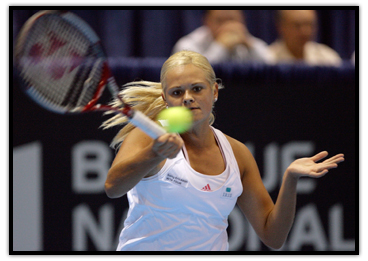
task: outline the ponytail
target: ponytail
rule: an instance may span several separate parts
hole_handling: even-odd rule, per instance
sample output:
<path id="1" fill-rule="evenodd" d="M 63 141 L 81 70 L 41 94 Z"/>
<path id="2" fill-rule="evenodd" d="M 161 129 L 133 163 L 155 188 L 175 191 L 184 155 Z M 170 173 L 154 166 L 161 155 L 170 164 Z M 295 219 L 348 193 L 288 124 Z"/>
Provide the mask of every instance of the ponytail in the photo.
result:
<path id="1" fill-rule="evenodd" d="M 124 98 L 124 102 L 128 104 L 135 110 L 139 110 L 147 116 L 152 120 L 155 121 L 158 114 L 160 112 L 165 108 L 165 103 L 162 97 L 162 90 L 161 83 L 152 82 L 146 81 L 141 81 L 137 82 L 133 82 L 123 85 L 124 89 L 118 94 Z M 125 125 L 118 133 L 114 138 L 110 145 L 112 148 L 116 149 L 120 147 L 122 142 L 129 133 L 129 132 L 136 127 L 128 122 L 128 118 L 122 114 L 118 114 L 105 121 L 101 126 L 103 129 L 107 129 L 113 127 L 121 125 Z M 122 104 L 119 99 L 115 99 L 109 104 L 112 106 L 118 108 L 122 108 Z M 104 114 L 110 114 L 114 113 L 113 111 L 109 111 Z"/>

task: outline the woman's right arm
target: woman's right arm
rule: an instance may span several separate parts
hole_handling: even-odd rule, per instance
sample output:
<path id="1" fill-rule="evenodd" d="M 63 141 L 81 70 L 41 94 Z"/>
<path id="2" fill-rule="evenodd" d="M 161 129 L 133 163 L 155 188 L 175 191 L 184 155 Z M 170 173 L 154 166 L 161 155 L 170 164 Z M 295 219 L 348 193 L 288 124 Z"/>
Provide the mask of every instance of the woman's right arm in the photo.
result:
<path id="1" fill-rule="evenodd" d="M 123 196 L 137 184 L 142 178 L 156 174 L 163 165 L 167 158 L 174 158 L 183 146 L 183 141 L 179 135 L 167 133 L 154 140 L 139 129 L 135 127 L 125 139 L 120 148 L 107 175 L 107 178 L 105 182 L 105 190 L 108 197 L 113 198 L 117 198 Z"/>

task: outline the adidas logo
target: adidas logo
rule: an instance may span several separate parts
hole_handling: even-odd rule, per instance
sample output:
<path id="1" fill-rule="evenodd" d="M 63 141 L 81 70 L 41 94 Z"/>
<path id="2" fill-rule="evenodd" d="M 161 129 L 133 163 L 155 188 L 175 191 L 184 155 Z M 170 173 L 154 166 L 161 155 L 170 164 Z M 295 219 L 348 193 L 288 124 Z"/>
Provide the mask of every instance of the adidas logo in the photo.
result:
<path id="1" fill-rule="evenodd" d="M 208 184 L 201 189 L 203 191 L 211 191 L 210 185 Z"/>

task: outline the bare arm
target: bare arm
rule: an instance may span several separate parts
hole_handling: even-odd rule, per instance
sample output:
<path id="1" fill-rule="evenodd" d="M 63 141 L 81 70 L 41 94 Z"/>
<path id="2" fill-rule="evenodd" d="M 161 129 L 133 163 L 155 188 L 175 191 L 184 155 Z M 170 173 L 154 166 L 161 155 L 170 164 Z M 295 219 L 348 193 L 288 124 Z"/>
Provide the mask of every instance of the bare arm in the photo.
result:
<path id="1" fill-rule="evenodd" d="M 245 145 L 234 140 L 232 143 L 233 150 L 238 163 L 243 187 L 243 194 L 238 198 L 237 203 L 239 207 L 242 211 L 263 243 L 272 248 L 277 248 L 273 242 L 271 242 L 269 234 L 266 228 L 267 220 L 270 213 L 274 207 L 274 204 L 262 181 L 257 165 L 251 153 Z"/>
<path id="2" fill-rule="evenodd" d="M 155 140 L 154 140 L 137 128 L 135 128 L 126 138 L 120 148 L 107 175 L 107 178 L 105 182 L 105 190 L 108 197 L 115 198 L 123 196 L 139 182 L 142 178 L 156 174 L 163 165 L 166 158 L 172 158 L 176 156 L 183 144 L 183 142 L 180 136 L 175 134 L 165 134 Z"/>
<path id="3" fill-rule="evenodd" d="M 281 247 L 285 241 L 290 230 L 295 216 L 296 200 L 297 191 L 296 193 L 297 182 L 300 177 L 305 176 L 315 178 L 321 177 L 328 173 L 329 169 L 337 168 L 338 164 L 344 161 L 344 154 L 338 154 L 318 164 L 317 161 L 321 160 L 329 154 L 325 151 L 319 153 L 312 157 L 298 159 L 291 163 L 291 164 L 284 173 L 283 180 L 276 203 L 269 215 L 267 219 L 266 228 L 270 231 L 270 235 L 272 235 L 273 241 L 278 242 L 277 246 Z"/>
<path id="4" fill-rule="evenodd" d="M 322 152 L 310 158 L 305 158 L 296 160 L 289 166 L 284 175 L 283 180 L 276 203 L 274 204 L 262 182 L 257 165 L 253 157 L 247 148 L 242 144 L 237 144 L 236 148 L 234 152 L 237 158 L 242 175 L 243 193 L 238 199 L 238 204 L 245 215 L 264 244 L 272 248 L 277 249 L 281 248 L 285 241 L 292 226 L 294 220 L 296 204 L 296 190 L 298 178 L 302 176 L 319 177 L 324 175 L 332 168 L 336 168 L 338 163 L 342 162 L 344 159 L 342 154 L 337 155 L 328 159 L 321 163 L 315 162 L 327 156 L 327 152 Z"/>

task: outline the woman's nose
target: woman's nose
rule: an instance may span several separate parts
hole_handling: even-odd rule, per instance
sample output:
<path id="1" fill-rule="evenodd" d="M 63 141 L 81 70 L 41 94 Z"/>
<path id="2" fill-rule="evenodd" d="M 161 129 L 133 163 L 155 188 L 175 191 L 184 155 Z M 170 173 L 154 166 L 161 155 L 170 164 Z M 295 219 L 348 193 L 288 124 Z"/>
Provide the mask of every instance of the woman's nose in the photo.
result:
<path id="1" fill-rule="evenodd" d="M 187 105 L 193 103 L 194 101 L 193 97 L 186 91 L 184 95 L 183 101 L 184 105 Z"/>

